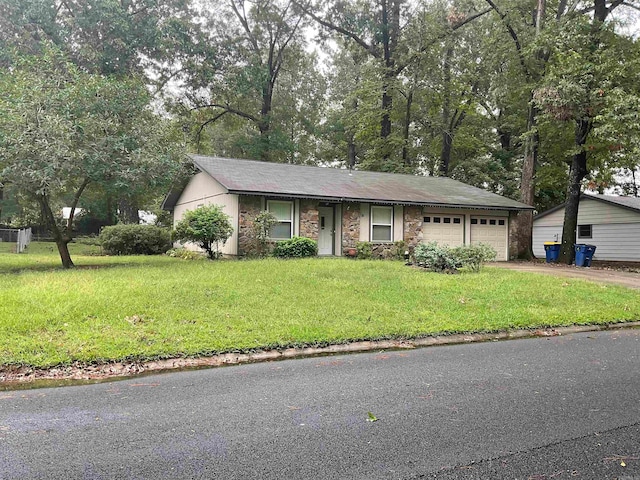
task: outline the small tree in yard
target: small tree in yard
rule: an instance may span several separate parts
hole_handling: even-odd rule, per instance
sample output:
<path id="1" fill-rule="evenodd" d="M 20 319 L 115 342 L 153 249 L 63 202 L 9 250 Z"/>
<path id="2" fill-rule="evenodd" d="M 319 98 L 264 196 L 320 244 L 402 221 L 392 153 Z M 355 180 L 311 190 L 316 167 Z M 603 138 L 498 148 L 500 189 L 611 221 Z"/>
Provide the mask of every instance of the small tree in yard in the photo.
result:
<path id="1" fill-rule="evenodd" d="M 216 259 L 219 255 L 218 247 L 220 243 L 224 244 L 233 233 L 233 228 L 230 222 L 230 217 L 224 213 L 220 207 L 216 205 L 201 206 L 194 210 L 186 212 L 181 220 L 176 226 L 174 234 L 177 241 L 185 241 L 195 243 L 207 252 L 209 259 Z"/>
<path id="2" fill-rule="evenodd" d="M 145 86 L 139 79 L 109 77 L 88 73 L 72 64 L 60 51 L 46 45 L 39 57 L 27 56 L 16 58 L 11 68 L 0 70 L 0 187 L 6 186 L 36 202 L 44 222 L 55 241 L 64 267 L 74 267 L 67 244 L 72 241 L 74 215 L 85 191 L 95 188 L 115 188 L 133 191 L 143 187 L 163 189 L 180 168 L 183 155 L 180 147 L 169 139 L 169 124 L 154 114 L 150 106 L 151 98 Z M 72 212 L 64 223 L 60 217 L 58 209 L 66 204 Z"/>

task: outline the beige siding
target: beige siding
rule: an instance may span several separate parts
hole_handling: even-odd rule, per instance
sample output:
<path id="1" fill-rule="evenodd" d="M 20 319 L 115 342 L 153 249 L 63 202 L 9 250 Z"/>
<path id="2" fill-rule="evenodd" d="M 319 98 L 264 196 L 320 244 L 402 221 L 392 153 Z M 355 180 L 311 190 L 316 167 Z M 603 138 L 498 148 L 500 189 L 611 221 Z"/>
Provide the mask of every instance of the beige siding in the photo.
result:
<path id="1" fill-rule="evenodd" d="M 229 255 L 237 255 L 238 233 L 238 196 L 233 194 L 228 194 L 223 186 L 206 173 L 202 172 L 195 175 L 189 182 L 177 202 L 173 213 L 174 225 L 180 220 L 186 211 L 193 210 L 200 206 L 214 204 L 221 206 L 224 212 L 231 217 L 231 222 L 234 228 L 234 232 L 222 249 L 222 253 Z M 188 245 L 185 248 L 198 249 L 195 245 Z"/>
<path id="2" fill-rule="evenodd" d="M 370 233 L 370 205 L 367 203 L 360 203 L 360 242 L 369 241 Z"/>
<path id="3" fill-rule="evenodd" d="M 395 205 L 394 208 L 394 212 L 393 241 L 402 241 L 403 239 L 404 224 L 403 217 L 403 210 L 404 210 L 402 205 Z"/>

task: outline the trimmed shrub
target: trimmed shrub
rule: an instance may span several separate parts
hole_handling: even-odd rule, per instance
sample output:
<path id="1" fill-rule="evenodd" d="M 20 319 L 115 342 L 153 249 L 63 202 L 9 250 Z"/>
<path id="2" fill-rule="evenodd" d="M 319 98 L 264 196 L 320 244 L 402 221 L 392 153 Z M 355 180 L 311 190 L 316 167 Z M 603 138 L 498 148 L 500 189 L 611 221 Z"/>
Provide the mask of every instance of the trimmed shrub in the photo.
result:
<path id="1" fill-rule="evenodd" d="M 221 206 L 210 204 L 212 205 L 202 206 L 186 212 L 176 226 L 174 231 L 175 239 L 181 242 L 193 242 L 206 251 L 209 258 L 214 259 L 221 257 L 221 253 L 219 249 L 220 245 L 224 245 L 233 232 L 233 228 L 230 221 L 230 217 L 224 213 Z"/>
<path id="2" fill-rule="evenodd" d="M 467 267 L 471 272 L 479 272 L 484 263 L 495 260 L 497 253 L 492 246 L 484 243 L 460 246 L 453 249 L 453 253 L 461 260 L 463 267 Z"/>
<path id="3" fill-rule="evenodd" d="M 463 265 L 461 259 L 457 256 L 456 252 L 445 245 L 439 245 L 435 242 L 430 242 L 417 245 L 414 250 L 414 259 L 417 264 L 435 272 L 445 272 L 454 273 Z"/>
<path id="4" fill-rule="evenodd" d="M 308 238 L 295 236 L 289 240 L 279 241 L 277 242 L 273 251 L 273 256 L 280 258 L 298 258 L 316 256 L 318 252 L 318 247 L 317 242 Z"/>
<path id="5" fill-rule="evenodd" d="M 100 234 L 99 239 L 103 249 L 107 255 L 156 255 L 165 253 L 171 247 L 170 230 L 152 225 L 122 224 L 109 226 L 103 228 Z"/>
<path id="6" fill-rule="evenodd" d="M 372 258 L 373 250 L 373 246 L 371 242 L 356 242 L 357 259 L 368 259 Z"/>

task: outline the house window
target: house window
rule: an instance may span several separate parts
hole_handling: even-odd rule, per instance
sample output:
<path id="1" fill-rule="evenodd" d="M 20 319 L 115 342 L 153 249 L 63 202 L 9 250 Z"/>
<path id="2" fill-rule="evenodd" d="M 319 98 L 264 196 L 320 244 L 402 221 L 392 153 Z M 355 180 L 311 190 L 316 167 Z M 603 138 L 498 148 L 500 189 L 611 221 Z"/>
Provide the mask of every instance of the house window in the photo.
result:
<path id="1" fill-rule="evenodd" d="M 490 219 L 489 221 L 490 225 L 496 225 L 496 220 L 494 219 Z"/>
<path id="2" fill-rule="evenodd" d="M 431 219 L 431 217 L 424 217 L 423 219 L 424 223 L 430 223 Z"/>
<path id="3" fill-rule="evenodd" d="M 436 223 L 441 223 L 441 218 L 439 217 L 433 217 L 433 222 Z"/>
<path id="4" fill-rule="evenodd" d="M 502 220 L 498 220 L 498 225 L 503 226 L 505 225 L 505 220 L 500 219 Z"/>
<path id="5" fill-rule="evenodd" d="M 375 242 L 388 242 L 392 241 L 393 207 L 381 206 L 371 206 L 371 240 Z"/>
<path id="6" fill-rule="evenodd" d="M 443 220 L 445 224 L 447 224 L 451 223 L 451 218 L 449 217 L 444 217 Z"/>
<path id="7" fill-rule="evenodd" d="M 287 201 L 267 201 L 267 210 L 275 216 L 278 221 L 279 222 L 272 227 L 269 235 L 271 239 L 290 239 L 293 234 L 293 202 Z"/>
<path id="8" fill-rule="evenodd" d="M 592 237 L 592 225 L 590 224 L 588 225 L 578 225 L 578 238 L 582 238 L 591 239 Z"/>
<path id="9" fill-rule="evenodd" d="M 456 224 L 461 224 L 461 219 L 458 217 L 454 217 L 453 219 L 453 223 Z"/>
<path id="10" fill-rule="evenodd" d="M 472 218 L 471 220 L 471 224 L 475 224 L 474 225 L 478 223 L 478 220 L 476 218 Z"/>

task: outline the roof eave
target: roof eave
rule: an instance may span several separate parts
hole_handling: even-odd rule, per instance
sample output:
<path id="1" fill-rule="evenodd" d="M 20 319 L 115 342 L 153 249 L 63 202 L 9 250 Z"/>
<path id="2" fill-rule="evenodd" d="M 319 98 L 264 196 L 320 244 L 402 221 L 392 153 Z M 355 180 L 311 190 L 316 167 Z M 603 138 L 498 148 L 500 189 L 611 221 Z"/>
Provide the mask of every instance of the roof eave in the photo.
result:
<path id="1" fill-rule="evenodd" d="M 228 189 L 229 193 L 241 195 L 261 195 L 279 198 L 310 199 L 331 202 L 350 202 L 373 203 L 384 203 L 398 205 L 412 205 L 453 208 L 485 210 L 502 210 L 515 211 L 534 210 L 534 207 L 528 206 L 509 206 L 447 203 L 437 202 L 403 201 L 399 200 L 344 197 L 326 196 L 276 192 L 254 191 Z"/>

